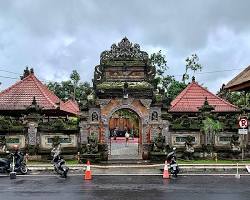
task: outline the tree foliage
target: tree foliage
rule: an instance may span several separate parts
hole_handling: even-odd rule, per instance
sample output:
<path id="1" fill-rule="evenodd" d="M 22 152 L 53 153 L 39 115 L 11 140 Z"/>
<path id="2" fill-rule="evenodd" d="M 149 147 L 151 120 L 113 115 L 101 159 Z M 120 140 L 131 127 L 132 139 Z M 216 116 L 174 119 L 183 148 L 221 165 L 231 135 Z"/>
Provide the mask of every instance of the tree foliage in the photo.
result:
<path id="1" fill-rule="evenodd" d="M 79 73 L 75 70 L 73 70 L 70 76 L 70 79 L 65 81 L 57 82 L 52 82 L 52 81 L 47 84 L 47 87 L 57 95 L 60 99 L 65 100 L 69 99 L 73 99 L 79 102 L 80 101 L 87 100 L 87 96 L 92 93 L 92 89 L 89 82 L 81 82 Z"/>
<path id="2" fill-rule="evenodd" d="M 222 98 L 237 106 L 241 108 L 248 107 L 249 107 L 250 93 L 245 93 L 244 91 L 238 92 L 240 91 L 235 92 L 231 92 L 227 90 L 224 89 L 224 85 L 225 86 L 224 84 L 218 93 L 217 91 L 217 95 Z"/>
<path id="3" fill-rule="evenodd" d="M 164 97 L 166 105 L 167 103 L 168 105 L 186 86 L 186 84 L 176 80 L 174 76 L 166 74 L 166 73 L 168 69 L 166 57 L 160 50 L 159 52 L 151 54 L 150 59 L 150 64 L 156 68 L 156 76 L 154 80 L 153 79 L 153 84 L 156 90 L 157 88 L 160 94 L 161 93 Z"/>
<path id="4" fill-rule="evenodd" d="M 185 83 L 186 80 L 189 80 L 190 76 L 189 77 L 188 71 L 191 70 L 193 71 L 193 77 L 195 73 L 198 70 L 202 71 L 200 70 L 202 70 L 202 66 L 199 62 L 199 56 L 198 58 L 197 54 L 193 54 L 189 57 L 187 57 L 185 61 L 186 63 L 185 73 L 183 75 L 182 81 Z"/>
<path id="5" fill-rule="evenodd" d="M 73 83 L 74 92 L 73 94 L 73 98 L 75 101 L 76 93 L 76 89 L 80 80 L 80 76 L 79 73 L 75 70 L 73 70 L 70 76 L 70 78 Z"/>
<path id="6" fill-rule="evenodd" d="M 215 120 L 210 117 L 206 117 L 202 122 L 202 129 L 206 135 L 207 137 L 207 141 L 205 141 L 209 144 L 214 144 L 214 135 L 215 135 L 220 132 L 223 128 L 222 124 L 217 120 Z"/>

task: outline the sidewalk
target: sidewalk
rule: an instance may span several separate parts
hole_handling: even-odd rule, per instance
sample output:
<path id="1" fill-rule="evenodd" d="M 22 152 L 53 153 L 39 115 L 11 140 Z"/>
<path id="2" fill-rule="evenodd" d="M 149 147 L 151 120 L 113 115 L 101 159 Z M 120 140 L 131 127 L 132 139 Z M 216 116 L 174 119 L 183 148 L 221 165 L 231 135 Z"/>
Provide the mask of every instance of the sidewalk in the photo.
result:
<path id="1" fill-rule="evenodd" d="M 136 175 L 143 174 L 150 174 L 154 175 L 157 174 L 161 175 L 165 164 L 145 164 L 147 165 L 139 164 L 141 165 L 135 164 L 122 164 L 116 165 L 118 164 L 102 165 L 94 165 L 96 164 L 90 166 L 93 174 L 113 175 L 118 174 L 138 174 Z M 213 173 L 226 174 L 237 173 L 237 164 L 179 164 L 180 169 L 181 173 L 188 174 L 209 174 Z M 50 164 L 39 164 L 29 165 L 28 163 L 28 167 L 31 172 L 40 172 L 53 171 L 53 166 Z M 67 165 L 70 169 L 70 173 L 82 173 L 86 168 L 86 164 L 77 164 L 75 165 Z M 239 173 L 244 174 L 248 174 L 245 164 L 238 164 L 238 169 Z"/>

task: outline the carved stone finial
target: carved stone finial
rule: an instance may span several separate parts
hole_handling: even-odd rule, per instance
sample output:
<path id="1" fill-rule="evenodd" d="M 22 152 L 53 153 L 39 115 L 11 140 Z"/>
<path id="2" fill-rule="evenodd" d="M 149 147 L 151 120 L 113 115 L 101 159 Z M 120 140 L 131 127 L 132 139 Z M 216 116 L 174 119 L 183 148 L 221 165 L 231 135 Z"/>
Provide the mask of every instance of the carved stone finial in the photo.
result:
<path id="1" fill-rule="evenodd" d="M 35 96 L 33 98 L 32 105 L 35 105 L 33 106 L 37 105 L 37 102 Z"/>
<path id="2" fill-rule="evenodd" d="M 40 112 L 42 108 L 38 105 L 36 99 L 34 95 L 31 105 L 26 108 L 26 111 L 29 113 L 36 112 Z"/>
<path id="3" fill-rule="evenodd" d="M 20 77 L 22 81 L 25 77 L 26 77 L 30 75 L 30 74 L 34 74 L 34 70 L 32 67 L 29 71 L 29 69 L 27 65 L 26 68 L 24 70 L 23 76 Z"/>
<path id="4" fill-rule="evenodd" d="M 104 63 L 109 60 L 136 60 L 147 61 L 148 59 L 148 54 L 145 52 L 140 50 L 140 48 L 139 44 L 135 44 L 133 45 L 125 36 L 117 45 L 115 44 L 112 45 L 110 51 L 105 51 L 101 53 L 101 60 L 100 58 L 101 63 Z"/>
<path id="5" fill-rule="evenodd" d="M 210 112 L 215 109 L 214 106 L 210 105 L 207 99 L 207 97 L 205 97 L 204 104 L 203 103 L 202 107 L 199 108 L 199 111 L 204 112 Z"/>
<path id="6" fill-rule="evenodd" d="M 192 80 L 192 82 L 195 82 L 195 77 L 193 75 Z"/>

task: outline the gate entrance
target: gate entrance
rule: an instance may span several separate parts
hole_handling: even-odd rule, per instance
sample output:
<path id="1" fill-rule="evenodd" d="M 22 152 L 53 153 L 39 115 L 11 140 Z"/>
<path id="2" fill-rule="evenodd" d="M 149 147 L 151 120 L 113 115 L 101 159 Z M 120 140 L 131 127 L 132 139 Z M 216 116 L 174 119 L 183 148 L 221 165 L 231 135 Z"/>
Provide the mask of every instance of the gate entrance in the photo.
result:
<path id="1" fill-rule="evenodd" d="M 95 137 L 95 144 L 98 145 L 98 151 L 94 156 L 99 156 L 101 160 L 116 159 L 142 159 L 146 159 L 151 147 L 152 142 L 160 130 L 165 137 L 167 133 L 166 123 L 161 120 L 161 111 L 162 105 L 161 101 L 162 97 L 156 89 L 154 84 L 154 79 L 156 71 L 155 67 L 150 64 L 149 58 L 147 53 L 140 50 L 140 45 L 131 43 L 127 38 L 123 38 L 118 44 L 113 44 L 110 50 L 101 52 L 100 62 L 95 68 L 93 83 L 94 93 L 88 96 L 88 101 L 82 106 L 81 121 L 81 136 L 80 141 L 83 146 L 91 146 L 88 136 Z M 129 135 L 128 143 L 126 145 L 126 131 Z"/>
<path id="2" fill-rule="evenodd" d="M 141 135 L 141 121 L 139 116 L 133 111 L 129 109 L 120 109 L 113 113 L 109 120 L 109 131 L 110 135 L 109 140 L 109 157 L 112 159 L 121 159 L 123 158 L 132 159 L 141 157 L 140 153 Z"/>

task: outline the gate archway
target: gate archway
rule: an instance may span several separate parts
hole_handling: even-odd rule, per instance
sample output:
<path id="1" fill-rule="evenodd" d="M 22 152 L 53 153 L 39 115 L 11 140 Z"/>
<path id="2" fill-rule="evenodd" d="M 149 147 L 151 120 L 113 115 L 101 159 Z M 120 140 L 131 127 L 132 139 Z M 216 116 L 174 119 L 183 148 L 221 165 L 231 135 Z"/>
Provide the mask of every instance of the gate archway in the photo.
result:
<path id="1" fill-rule="evenodd" d="M 141 150 L 140 152 L 142 141 L 141 126 L 142 126 L 141 122 L 141 118 L 133 109 L 129 108 L 117 108 L 116 110 L 111 113 L 109 119 L 108 117 L 109 133 L 109 158 L 112 159 L 136 159 L 141 158 Z M 130 136 L 127 139 L 126 136 Z"/>

